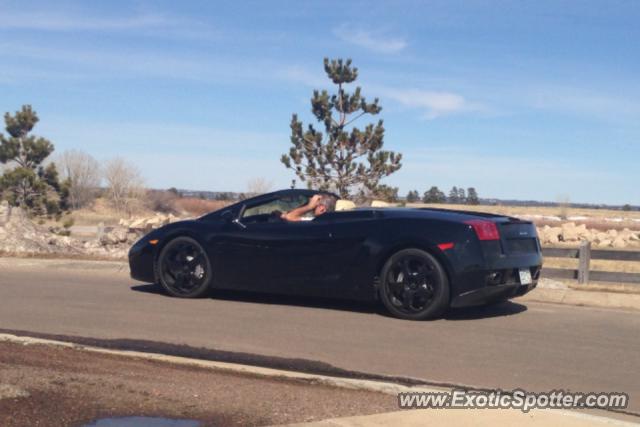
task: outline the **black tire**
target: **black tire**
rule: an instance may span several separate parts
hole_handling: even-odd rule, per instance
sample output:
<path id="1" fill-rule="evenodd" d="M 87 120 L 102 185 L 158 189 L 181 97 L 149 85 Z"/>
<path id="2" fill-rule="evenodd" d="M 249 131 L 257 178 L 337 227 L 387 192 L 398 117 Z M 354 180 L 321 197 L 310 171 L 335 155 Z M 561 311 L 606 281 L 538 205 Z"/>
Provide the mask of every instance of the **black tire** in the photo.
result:
<path id="1" fill-rule="evenodd" d="M 169 295 L 182 298 L 196 298 L 204 296 L 208 293 L 212 279 L 212 269 L 210 260 L 205 250 L 195 239 L 186 236 L 175 238 L 167 243 L 160 252 L 155 264 L 156 277 L 158 282 Z"/>
<path id="2" fill-rule="evenodd" d="M 397 252 L 389 258 L 382 269 L 380 277 L 380 298 L 388 311 L 395 317 L 410 320 L 421 320 L 437 318 L 442 315 L 449 306 L 450 289 L 447 275 L 443 267 L 434 256 L 420 249 L 405 249 Z"/>

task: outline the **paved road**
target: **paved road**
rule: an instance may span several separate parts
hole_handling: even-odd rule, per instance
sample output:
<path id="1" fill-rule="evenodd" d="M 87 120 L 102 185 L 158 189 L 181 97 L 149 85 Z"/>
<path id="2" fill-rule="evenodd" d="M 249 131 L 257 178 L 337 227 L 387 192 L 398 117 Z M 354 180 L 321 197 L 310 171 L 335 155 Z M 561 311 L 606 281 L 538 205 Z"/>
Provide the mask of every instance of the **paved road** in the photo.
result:
<path id="1" fill-rule="evenodd" d="M 278 298 L 224 293 L 217 299 L 191 300 L 174 299 L 155 292 L 153 286 L 136 283 L 129 279 L 126 271 L 107 265 L 89 270 L 34 260 L 0 259 L 0 329 L 106 339 L 146 340 L 219 350 L 323 362 L 346 370 L 422 379 L 433 382 L 505 389 L 522 388 L 529 390 L 624 391 L 631 395 L 631 411 L 640 413 L 640 315 L 636 312 L 534 303 L 508 303 L 494 308 L 459 310 L 438 321 L 426 322 L 401 321 L 381 315 L 371 306 L 288 298 L 283 301 Z"/>

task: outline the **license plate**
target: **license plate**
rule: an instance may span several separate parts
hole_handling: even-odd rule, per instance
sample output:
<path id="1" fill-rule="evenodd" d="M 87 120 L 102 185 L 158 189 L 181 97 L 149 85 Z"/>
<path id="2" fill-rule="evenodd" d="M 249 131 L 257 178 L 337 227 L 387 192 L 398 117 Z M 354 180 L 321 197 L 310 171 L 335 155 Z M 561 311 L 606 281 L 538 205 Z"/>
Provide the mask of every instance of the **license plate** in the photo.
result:
<path id="1" fill-rule="evenodd" d="M 531 272 L 529 269 L 521 269 L 519 270 L 520 284 L 523 285 L 527 285 L 532 283 L 532 279 Z"/>

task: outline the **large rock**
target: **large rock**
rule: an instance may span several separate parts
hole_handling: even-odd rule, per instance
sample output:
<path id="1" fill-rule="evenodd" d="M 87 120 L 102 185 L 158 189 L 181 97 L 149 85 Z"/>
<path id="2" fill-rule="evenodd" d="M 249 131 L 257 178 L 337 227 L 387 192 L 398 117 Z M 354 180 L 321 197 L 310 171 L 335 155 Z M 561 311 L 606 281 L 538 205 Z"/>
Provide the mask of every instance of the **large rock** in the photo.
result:
<path id="1" fill-rule="evenodd" d="M 581 224 L 577 226 L 576 225 L 575 230 L 578 235 L 579 239 L 584 240 L 592 240 L 593 234 L 587 227 L 585 224 Z"/>
<path id="2" fill-rule="evenodd" d="M 612 247 L 617 249 L 621 249 L 626 247 L 627 245 L 627 243 L 622 236 L 619 236 L 615 238 L 611 244 Z"/>
<path id="3" fill-rule="evenodd" d="M 113 235 L 114 239 L 121 243 L 127 242 L 128 238 L 127 236 L 128 232 L 128 230 L 123 228 L 116 228 L 118 229 L 114 229 L 111 233 Z"/>
<path id="4" fill-rule="evenodd" d="M 129 228 L 132 229 L 143 229 L 145 228 L 146 220 L 145 218 L 136 218 L 138 219 L 134 219 L 130 222 L 129 223 Z"/>
<path id="5" fill-rule="evenodd" d="M 173 221 L 171 215 L 163 215 L 159 214 L 154 217 L 150 218 L 146 224 L 152 228 L 157 228 L 168 224 Z"/>
<path id="6" fill-rule="evenodd" d="M 157 216 L 149 218 L 145 221 L 145 226 L 153 228 L 157 228 L 168 223 L 165 217 L 161 216 L 162 215 L 157 215 Z"/>
<path id="7" fill-rule="evenodd" d="M 561 240 L 567 242 L 571 242 L 579 240 L 579 233 L 575 223 L 570 222 L 568 223 L 562 224 L 561 229 Z"/>
<path id="8" fill-rule="evenodd" d="M 559 243 L 560 239 L 560 237 L 563 231 L 561 227 L 550 227 L 546 228 L 545 226 L 546 230 L 544 232 L 545 240 L 550 244 L 555 244 Z"/>
<path id="9" fill-rule="evenodd" d="M 604 240 L 599 240 L 597 243 L 597 245 L 603 247 L 607 247 L 611 246 L 611 245 L 613 241 L 609 239 L 602 239 Z"/>
<path id="10" fill-rule="evenodd" d="M 114 245 L 120 242 L 119 241 L 118 237 L 112 232 L 103 234 L 99 239 L 99 242 L 104 246 Z"/>

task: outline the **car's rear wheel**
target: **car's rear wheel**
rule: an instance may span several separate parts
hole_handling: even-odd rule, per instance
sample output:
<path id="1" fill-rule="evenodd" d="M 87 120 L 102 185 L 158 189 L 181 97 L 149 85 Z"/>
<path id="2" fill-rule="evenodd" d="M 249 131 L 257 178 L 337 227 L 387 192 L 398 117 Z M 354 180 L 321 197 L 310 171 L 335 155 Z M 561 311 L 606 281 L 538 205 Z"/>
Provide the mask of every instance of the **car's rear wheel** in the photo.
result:
<path id="1" fill-rule="evenodd" d="M 185 298 L 196 298 L 205 295 L 208 291 L 212 276 L 212 270 L 210 260 L 202 246 L 194 239 L 187 237 L 178 237 L 167 243 L 161 251 L 156 263 L 156 276 L 160 284 L 166 292 L 173 296 Z"/>
<path id="2" fill-rule="evenodd" d="M 393 315 L 400 318 L 412 320 L 423 320 L 437 317 L 443 314 L 449 304 L 449 284 L 445 270 L 435 257 L 421 249 L 404 249 L 391 256 L 384 265 L 380 276 L 381 280 L 380 297 L 387 310 Z"/>

